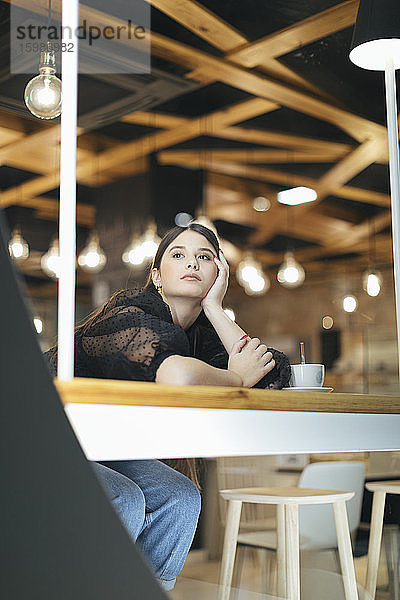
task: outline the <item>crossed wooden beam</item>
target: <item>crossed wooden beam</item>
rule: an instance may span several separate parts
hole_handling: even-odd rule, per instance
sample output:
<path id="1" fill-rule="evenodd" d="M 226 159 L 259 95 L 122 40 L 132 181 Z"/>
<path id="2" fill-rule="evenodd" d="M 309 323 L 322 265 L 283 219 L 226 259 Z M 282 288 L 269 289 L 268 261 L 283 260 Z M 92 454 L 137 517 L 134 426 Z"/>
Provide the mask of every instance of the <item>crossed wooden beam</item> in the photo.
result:
<path id="1" fill-rule="evenodd" d="M 147 155 L 201 135 L 210 135 L 286 148 L 288 162 L 296 156 L 303 161 L 312 161 L 317 152 L 319 159 L 340 161 L 318 181 L 261 167 L 249 166 L 261 161 L 283 160 L 279 150 L 260 150 L 244 155 L 233 151 L 193 153 L 164 152 L 159 154 L 160 161 L 166 164 L 179 164 L 277 184 L 309 185 L 317 189 L 321 198 L 332 193 L 354 199 L 388 206 L 390 200 L 385 195 L 346 186 L 346 182 L 373 162 L 387 160 L 386 131 L 384 127 L 353 114 L 327 99 L 324 94 L 278 61 L 280 56 L 354 23 L 358 2 L 349 0 L 253 43 L 249 43 L 244 36 L 211 12 L 192 0 L 151 0 L 153 5 L 227 54 L 221 59 L 152 32 L 152 53 L 192 69 L 188 76 L 204 83 L 216 80 L 239 88 L 253 95 L 253 99 L 192 119 L 184 119 L 178 116 L 137 113 L 128 116 L 124 120 L 150 124 L 163 130 L 134 141 L 118 145 L 97 154 L 95 160 L 92 153 L 80 156 L 77 171 L 78 180 L 91 184 L 99 171 L 102 178 L 110 178 L 125 164 L 125 174 L 147 169 Z M 268 131 L 250 130 L 236 126 L 240 122 L 279 108 L 286 106 L 334 124 L 350 134 L 360 144 L 354 147 Z M 58 167 L 34 179 L 6 191 L 1 201 L 2 206 L 18 203 L 28 205 L 38 200 L 37 196 L 57 186 L 59 182 Z M 57 137 L 56 127 L 52 127 L 6 145 L 0 153 L 3 162 L 16 161 L 24 147 L 36 147 L 39 140 L 42 144 Z M 81 16 L 89 18 L 95 12 L 98 19 L 106 24 L 117 25 L 123 23 L 114 17 L 81 5 Z M 269 225 L 261 225 L 258 241 L 268 238 L 273 220 L 271 211 L 268 215 Z M 47 9 L 46 0 L 40 0 L 36 10 L 44 13 Z M 301 207 L 301 216 L 309 218 L 310 207 Z M 19 4 L 32 8 L 27 0 L 18 0 Z M 247 70 L 258 67 L 257 72 Z"/>

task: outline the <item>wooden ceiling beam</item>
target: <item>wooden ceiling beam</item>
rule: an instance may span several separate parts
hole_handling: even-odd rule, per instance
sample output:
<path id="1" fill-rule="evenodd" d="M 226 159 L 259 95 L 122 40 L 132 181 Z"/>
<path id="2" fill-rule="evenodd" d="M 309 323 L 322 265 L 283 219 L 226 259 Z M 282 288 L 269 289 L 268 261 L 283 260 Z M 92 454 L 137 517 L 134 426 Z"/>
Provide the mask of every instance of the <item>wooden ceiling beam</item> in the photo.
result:
<path id="1" fill-rule="evenodd" d="M 277 184 L 285 187 L 296 186 L 306 186 L 314 189 L 318 182 L 315 179 L 301 175 L 293 174 L 263 167 L 256 167 L 249 165 L 243 165 L 239 163 L 230 163 L 208 159 L 204 157 L 174 161 L 165 153 L 161 162 L 163 164 L 173 164 L 195 168 L 209 169 L 211 171 L 223 173 L 248 179 L 253 179 L 262 181 L 273 184 Z M 390 206 L 390 196 L 381 193 L 350 186 L 342 186 L 332 190 L 332 194 L 344 198 L 348 197 L 359 202 L 366 202 L 386 207 Z M 309 205 L 315 206 L 315 202 Z"/>
<path id="2" fill-rule="evenodd" d="M 326 240 L 325 249 L 307 249 L 296 252 L 296 256 L 300 260 L 309 260 L 313 258 L 317 259 L 326 256 L 333 255 L 340 253 L 352 252 L 359 242 L 368 238 L 373 230 L 375 235 L 387 227 L 391 222 L 391 215 L 389 210 L 385 212 L 365 221 L 361 224 L 352 226 L 351 230 L 345 235 L 335 235 Z"/>
<path id="3" fill-rule="evenodd" d="M 266 130 L 250 129 L 238 126 L 231 126 L 215 130 L 211 133 L 216 137 L 237 140 L 261 145 L 294 149 L 300 151 L 335 153 L 344 155 L 355 147 L 348 144 L 283 133 L 274 131 Z M 169 129 L 190 123 L 190 119 L 178 116 L 161 113 L 152 113 L 141 111 L 138 111 L 124 116 L 121 121 L 164 129 Z"/>
<path id="4" fill-rule="evenodd" d="M 248 48 L 252 46 L 248 39 L 222 19 L 194 0 L 148 0 L 151 4 L 212 45 L 222 51 L 227 53 L 225 58 L 240 65 L 244 65 L 240 55 L 237 59 L 234 54 L 243 47 Z M 303 78 L 298 73 L 271 57 L 261 60 L 259 64 L 261 69 L 269 76 L 276 77 L 285 82 L 308 90 L 322 97 L 328 96 L 315 85 Z M 205 85 L 211 83 L 213 80 L 206 71 L 200 67 L 189 73 L 187 77 L 201 82 Z"/>
<path id="5" fill-rule="evenodd" d="M 348 0 L 276 32 L 237 50 L 233 50 L 226 58 L 233 60 L 248 68 L 252 68 L 274 58 L 282 56 L 322 38 L 354 25 L 356 19 L 359 0 Z"/>
<path id="6" fill-rule="evenodd" d="M 133 170 L 136 166 L 131 163 L 138 160 L 140 167 L 142 158 L 169 146 L 202 135 L 207 135 L 220 128 L 231 125 L 241 120 L 259 115 L 277 108 L 276 104 L 261 98 L 253 98 L 224 109 L 200 116 L 176 128 L 150 134 L 138 140 L 121 144 L 97 154 L 95 160 L 83 160 L 77 166 L 77 180 L 83 181 L 98 171 L 107 175 L 114 167 L 118 168 L 125 162 L 130 162 Z M 5 191 L 2 195 L 0 205 L 4 207 L 16 203 L 16 199 L 26 197 L 31 198 L 59 186 L 59 168 L 53 172 L 41 177 L 35 178 Z"/>
<path id="7" fill-rule="evenodd" d="M 226 138 L 230 139 L 269 146 L 274 146 L 286 148 L 290 148 L 299 150 L 324 151 L 329 151 L 346 152 L 352 149 L 351 145 L 306 137 L 293 135 L 274 131 L 266 130 L 250 129 L 238 126 L 232 126 L 219 130 L 218 137 Z"/>
<path id="8" fill-rule="evenodd" d="M 278 82 L 270 80 L 258 74 L 251 72 L 234 64 L 181 43 L 152 31 L 151 40 L 152 53 L 163 58 L 192 69 L 204 67 L 212 78 L 277 104 L 285 106 L 331 123 L 343 130 L 362 143 L 371 137 L 387 132 L 384 127 L 336 106 Z M 81 4 L 80 11 L 81 18 L 96 18 L 100 25 L 116 26 L 124 24 L 122 20 Z M 18 0 L 18 4 L 24 5 L 37 12 L 43 12 L 43 6 L 36 5 L 33 9 L 29 0 Z M 126 37 L 118 41 L 125 45 L 131 45 L 132 41 Z"/>
<path id="9" fill-rule="evenodd" d="M 47 126 L 39 131 L 25 136 L 21 139 L 16 140 L 15 142 L 7 145 L 7 146 L 0 148 L 0 164 L 6 164 L 8 159 L 17 156 L 21 156 L 22 153 L 28 153 L 35 150 L 39 147 L 53 146 L 60 142 L 60 128 L 59 124 L 54 126 Z"/>
<path id="10" fill-rule="evenodd" d="M 307 239 L 323 245 L 326 239 L 333 236 L 346 235 L 351 230 L 352 224 L 334 216 L 327 216 L 314 210 L 298 218 L 292 218 L 291 213 L 292 208 L 280 204 L 272 200 L 269 210 L 265 212 L 258 212 L 253 209 L 252 203 L 255 195 L 263 195 L 268 198 L 275 197 L 276 192 L 267 186 L 252 190 L 253 182 L 250 183 L 230 176 L 220 175 L 208 172 L 206 188 L 206 204 L 208 216 L 212 219 L 226 219 L 227 210 L 229 210 L 229 220 L 256 227 L 257 231 L 250 236 L 249 242 L 255 246 L 266 242 L 277 233 L 291 235 L 300 239 Z"/>
<path id="11" fill-rule="evenodd" d="M 321 200 L 328 195 L 333 193 L 360 172 L 375 162 L 376 155 L 380 153 L 386 144 L 386 138 L 380 139 L 376 138 L 362 144 L 356 149 L 341 160 L 324 175 L 318 181 L 316 187 L 319 200 Z"/>
<path id="12" fill-rule="evenodd" d="M 152 5 L 212 45 L 225 52 L 229 52 L 239 46 L 247 44 L 248 40 L 242 34 L 206 8 L 202 6 L 194 0 L 150 0 Z"/>
<path id="13" fill-rule="evenodd" d="M 22 132 L 0 125 L 0 150 L 7 145 L 12 143 L 24 136 Z"/>
<path id="14" fill-rule="evenodd" d="M 189 123 L 191 119 L 164 113 L 153 113 L 142 111 L 136 111 L 122 117 L 120 121 L 162 129 L 171 129 Z"/>
<path id="15" fill-rule="evenodd" d="M 168 150 L 158 153 L 161 162 L 165 157 L 177 161 L 201 157 L 207 158 L 211 160 L 233 162 L 238 162 L 246 164 L 251 163 L 314 163 L 334 162 L 344 156 L 347 152 L 318 151 L 302 150 L 304 151 L 292 150 L 269 150 L 247 149 L 233 150 L 229 149 L 223 150 L 215 150 L 202 149 L 198 150 Z"/>

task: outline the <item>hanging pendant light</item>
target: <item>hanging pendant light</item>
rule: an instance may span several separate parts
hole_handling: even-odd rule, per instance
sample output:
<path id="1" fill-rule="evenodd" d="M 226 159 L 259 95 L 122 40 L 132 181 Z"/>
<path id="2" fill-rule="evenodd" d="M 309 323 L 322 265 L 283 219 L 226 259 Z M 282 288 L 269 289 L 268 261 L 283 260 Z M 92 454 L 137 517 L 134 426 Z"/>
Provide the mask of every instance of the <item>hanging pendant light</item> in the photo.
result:
<path id="1" fill-rule="evenodd" d="M 89 272 L 96 273 L 100 272 L 104 267 L 107 260 L 106 256 L 104 252 L 101 248 L 99 244 L 99 240 L 98 236 L 95 232 L 91 232 L 88 243 L 79 255 L 78 258 L 78 263 L 80 267 L 84 270 Z"/>
<path id="2" fill-rule="evenodd" d="M 157 228 L 155 223 L 151 222 L 147 229 L 142 237 L 141 246 L 141 251 L 145 259 L 153 259 L 157 251 L 161 238 L 157 234 Z"/>
<path id="3" fill-rule="evenodd" d="M 239 284 L 243 287 L 251 281 L 251 279 L 255 279 L 259 275 L 261 267 L 260 263 L 254 259 L 251 253 L 246 253 L 242 260 L 240 261 L 236 270 L 236 278 Z"/>
<path id="4" fill-rule="evenodd" d="M 298 287 L 302 285 L 305 279 L 305 272 L 301 265 L 295 260 L 293 252 L 287 251 L 284 256 L 284 261 L 280 267 L 277 275 L 277 279 L 280 284 L 287 288 L 294 288 Z"/>
<path id="5" fill-rule="evenodd" d="M 254 258 L 251 253 L 247 253 L 239 264 L 236 270 L 236 278 L 238 282 L 245 290 L 248 295 L 264 294 L 270 288 L 270 282 L 268 277 L 264 274 L 261 263 Z"/>
<path id="6" fill-rule="evenodd" d="M 52 119 L 58 117 L 61 113 L 61 80 L 55 75 L 56 67 L 55 54 L 50 42 L 47 42 L 47 46 L 45 51 L 41 52 L 39 67 L 39 75 L 30 80 L 25 88 L 24 99 L 27 107 L 34 116 L 43 119 Z"/>
<path id="7" fill-rule="evenodd" d="M 369 296 L 374 297 L 378 296 L 381 290 L 382 283 L 383 279 L 381 273 L 375 270 L 367 270 L 363 275 L 363 288 Z"/>
<path id="8" fill-rule="evenodd" d="M 16 226 L 13 230 L 11 238 L 8 245 L 9 252 L 12 259 L 17 262 L 21 262 L 27 259 L 29 255 L 29 247 L 27 243 L 22 236 L 20 227 Z"/>
<path id="9" fill-rule="evenodd" d="M 135 234 L 132 238 L 131 242 L 126 248 L 122 255 L 122 261 L 129 267 L 137 267 L 143 264 L 145 258 L 142 250 L 141 241 L 139 237 Z"/>
<path id="10" fill-rule="evenodd" d="M 266 293 L 270 287 L 270 282 L 268 277 L 261 271 L 255 277 L 250 280 L 250 282 L 244 285 L 244 289 L 246 294 L 251 296 L 258 295 L 262 295 Z"/>
<path id="11" fill-rule="evenodd" d="M 49 277 L 53 279 L 57 279 L 60 277 L 61 263 L 59 252 L 59 242 L 57 238 L 53 239 L 53 240 L 47 253 L 44 254 L 41 259 L 41 268 Z"/>

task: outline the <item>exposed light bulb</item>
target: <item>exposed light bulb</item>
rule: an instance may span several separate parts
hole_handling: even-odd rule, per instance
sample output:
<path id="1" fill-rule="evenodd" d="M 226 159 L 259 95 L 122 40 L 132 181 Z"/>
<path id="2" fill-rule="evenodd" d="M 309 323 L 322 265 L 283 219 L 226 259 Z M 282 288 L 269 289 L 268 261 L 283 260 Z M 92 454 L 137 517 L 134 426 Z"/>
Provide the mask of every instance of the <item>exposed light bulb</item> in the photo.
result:
<path id="1" fill-rule="evenodd" d="M 293 253 L 288 251 L 289 252 L 285 252 L 284 261 L 280 267 L 277 275 L 277 279 L 279 283 L 285 287 L 289 288 L 293 288 L 298 287 L 303 283 L 305 278 L 305 274 L 304 270 L 300 264 L 295 260 Z"/>
<path id="2" fill-rule="evenodd" d="M 145 259 L 146 258 L 154 258 L 161 240 L 159 236 L 157 235 L 156 231 L 156 227 L 155 223 L 151 223 L 148 227 L 146 231 L 143 236 L 141 246 L 141 251 Z"/>
<path id="3" fill-rule="evenodd" d="M 229 317 L 232 321 L 235 321 L 235 314 L 233 310 L 228 308 L 225 308 L 224 311 Z"/>
<path id="4" fill-rule="evenodd" d="M 20 262 L 26 260 L 29 255 L 29 247 L 27 243 L 22 236 L 20 228 L 18 226 L 13 229 L 12 236 L 9 242 L 8 247 L 10 255 L 16 262 Z"/>
<path id="5" fill-rule="evenodd" d="M 254 293 L 258 293 L 263 292 L 268 290 L 264 289 L 267 287 L 266 279 L 261 275 L 257 274 L 254 278 L 251 279 L 245 287 L 245 291 L 247 292 Z"/>
<path id="6" fill-rule="evenodd" d="M 78 259 L 78 263 L 80 267 L 84 270 L 95 273 L 99 272 L 103 269 L 105 265 L 107 260 L 106 256 L 104 252 L 101 248 L 99 244 L 99 240 L 97 234 L 92 233 L 89 238 L 88 244 L 82 251 L 79 255 Z"/>
<path id="7" fill-rule="evenodd" d="M 363 274 L 363 288 L 369 296 L 374 297 L 378 296 L 380 292 L 382 284 L 382 275 L 378 272 L 374 272 L 368 271 Z"/>
<path id="8" fill-rule="evenodd" d="M 241 275 L 244 282 L 250 284 L 250 282 L 258 277 L 259 277 L 259 271 L 256 267 L 251 265 L 248 265 L 242 268 L 242 270 Z"/>
<path id="9" fill-rule="evenodd" d="M 52 119 L 61 115 L 61 80 L 56 76 L 55 59 L 55 55 L 48 41 L 46 50 L 41 53 L 39 68 L 39 75 L 30 80 L 25 88 L 24 99 L 27 107 L 34 116 L 43 119 Z"/>
<path id="10" fill-rule="evenodd" d="M 348 295 L 343 298 L 342 305 L 345 312 L 351 313 L 355 311 L 358 305 L 357 299 L 352 295 Z"/>
<path id="11" fill-rule="evenodd" d="M 50 277 L 54 279 L 59 278 L 61 273 L 61 259 L 59 255 L 59 244 L 58 239 L 54 239 L 50 246 L 48 252 L 43 255 L 41 259 L 41 267 L 44 272 Z"/>
<path id="12" fill-rule="evenodd" d="M 252 254 L 247 253 L 241 261 L 240 261 L 236 270 L 236 278 L 239 284 L 243 286 L 249 283 L 250 280 L 260 274 L 261 268 L 261 264 L 253 258 Z"/>
<path id="13" fill-rule="evenodd" d="M 136 267 L 141 265 L 144 261 L 145 257 L 142 249 L 140 239 L 135 235 L 132 239 L 131 243 L 127 247 L 124 252 L 122 256 L 122 260 L 128 267 L 132 266 Z"/>

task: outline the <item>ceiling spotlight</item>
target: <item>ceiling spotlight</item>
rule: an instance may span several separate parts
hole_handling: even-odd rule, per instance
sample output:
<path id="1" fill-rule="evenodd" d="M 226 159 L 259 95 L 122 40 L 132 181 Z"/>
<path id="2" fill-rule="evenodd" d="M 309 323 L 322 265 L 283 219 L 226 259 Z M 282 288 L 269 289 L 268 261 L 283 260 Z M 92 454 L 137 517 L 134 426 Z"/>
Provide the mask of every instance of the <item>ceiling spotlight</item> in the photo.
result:
<path id="1" fill-rule="evenodd" d="M 39 67 L 39 75 L 30 80 L 25 88 L 24 99 L 27 107 L 34 116 L 43 119 L 52 119 L 61 115 L 61 80 L 56 77 L 55 58 L 54 50 L 52 50 L 50 42 L 47 42 L 47 46 L 45 51 L 41 52 Z"/>
<path id="2" fill-rule="evenodd" d="M 277 279 L 279 283 L 285 287 L 290 288 L 295 288 L 300 286 L 303 284 L 305 277 L 305 272 L 302 266 L 295 260 L 293 252 L 287 251 L 284 256 L 284 261 L 280 267 L 277 275 Z"/>
<path id="3" fill-rule="evenodd" d="M 8 247 L 10 255 L 15 261 L 23 261 L 27 259 L 29 255 L 29 247 L 27 243 L 22 236 L 20 227 L 16 226 L 12 232 L 12 236 L 9 242 Z"/>
<path id="4" fill-rule="evenodd" d="M 330 329 L 333 327 L 334 323 L 334 321 L 332 317 L 328 315 L 327 315 L 323 317 L 322 322 L 322 327 L 325 329 Z"/>
<path id="5" fill-rule="evenodd" d="M 342 305 L 345 312 L 351 313 L 355 311 L 358 305 L 357 299 L 352 295 L 348 295 L 343 298 Z"/>
<path id="6" fill-rule="evenodd" d="M 261 212 L 269 210 L 271 204 L 270 200 L 262 196 L 258 196 L 260 197 L 256 197 L 253 201 L 253 209 L 259 212 Z"/>
<path id="7" fill-rule="evenodd" d="M 193 220 L 193 216 L 188 213 L 182 212 L 175 215 L 175 224 L 178 226 L 185 227 Z"/>
<path id="8" fill-rule="evenodd" d="M 104 252 L 101 248 L 99 244 L 99 239 L 96 233 L 92 232 L 90 235 L 88 243 L 86 247 L 82 251 L 79 255 L 78 259 L 78 263 L 80 267 L 84 270 L 95 273 L 99 272 L 103 269 L 105 265 L 107 260 L 106 256 Z"/>
<path id="9" fill-rule="evenodd" d="M 313 201 L 317 199 L 317 192 L 313 189 L 306 187 L 301 186 L 281 191 L 277 195 L 277 199 L 280 203 L 292 206 L 301 204 Z"/>
<path id="10" fill-rule="evenodd" d="M 373 272 L 369 271 L 366 271 L 363 276 L 363 288 L 369 296 L 374 297 L 378 296 L 380 292 L 382 284 L 382 276 L 378 271 Z"/>

